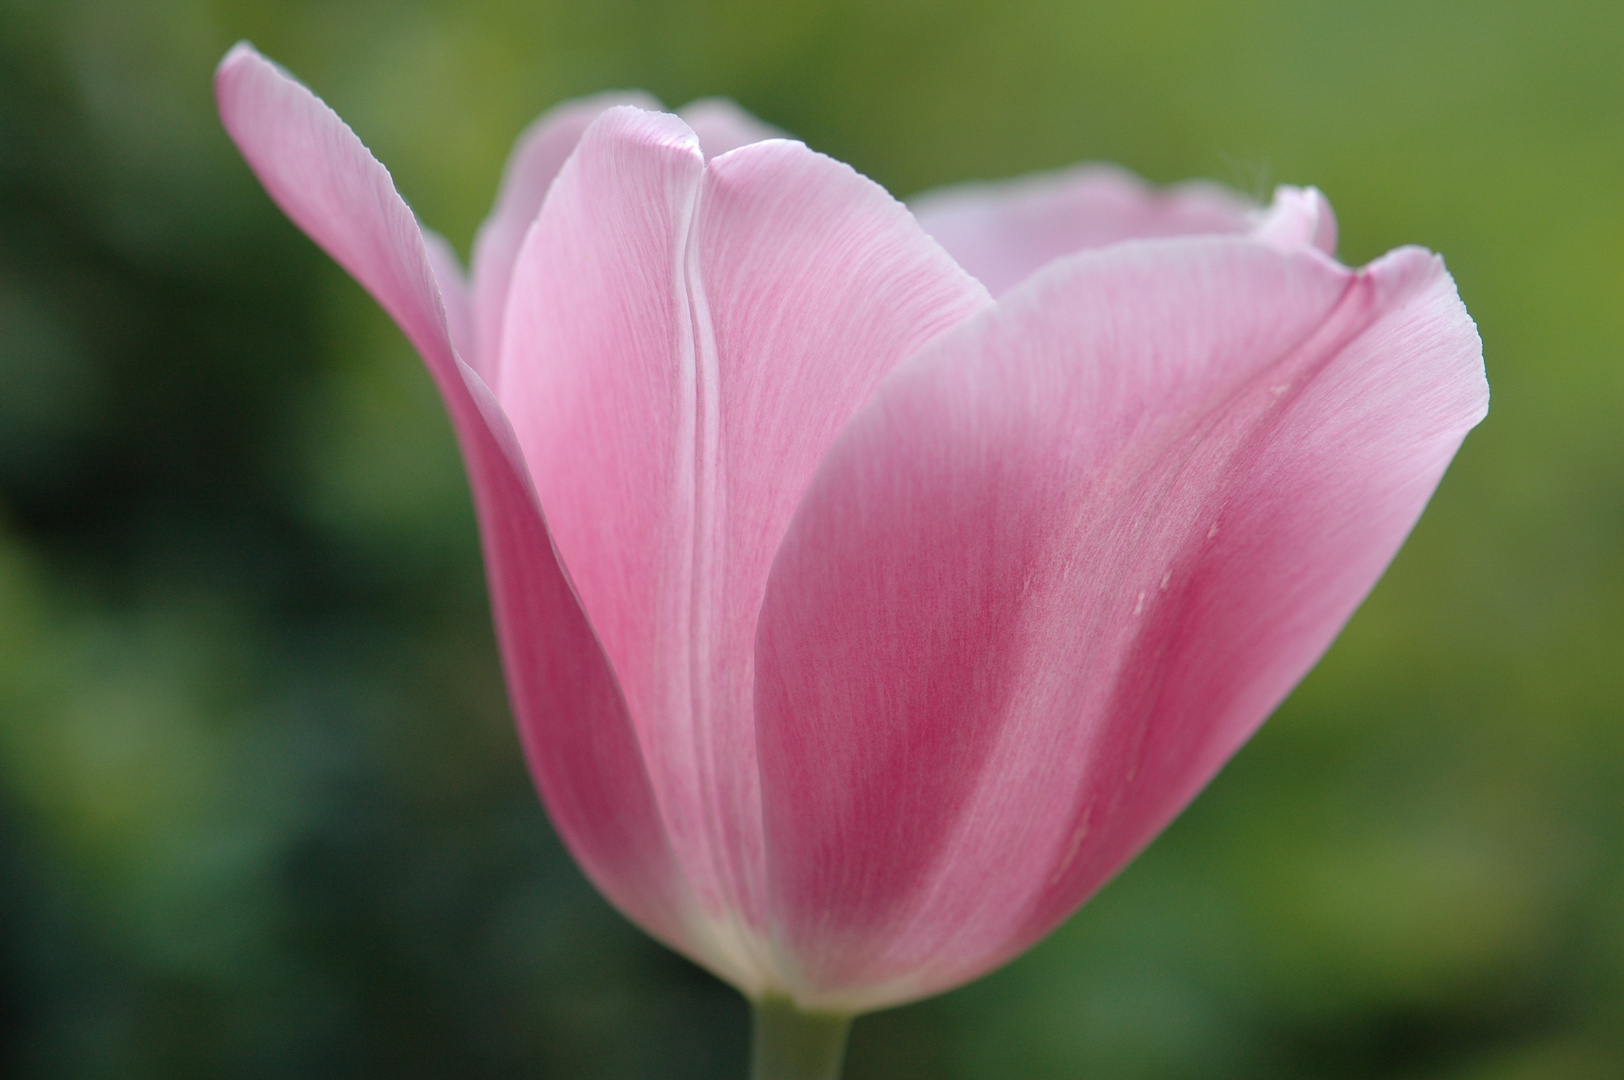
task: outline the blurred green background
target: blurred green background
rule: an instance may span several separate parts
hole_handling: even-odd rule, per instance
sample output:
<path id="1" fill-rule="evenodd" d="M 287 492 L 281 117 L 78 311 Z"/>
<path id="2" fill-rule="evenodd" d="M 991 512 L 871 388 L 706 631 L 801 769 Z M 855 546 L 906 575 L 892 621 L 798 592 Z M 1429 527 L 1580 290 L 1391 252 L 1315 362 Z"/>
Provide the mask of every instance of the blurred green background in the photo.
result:
<path id="1" fill-rule="evenodd" d="M 270 205 L 219 129 L 208 88 L 213 63 L 245 36 L 323 94 L 392 170 L 409 203 L 466 253 L 514 133 L 548 104 L 602 88 L 643 86 L 671 103 L 722 93 L 906 195 L 935 184 L 1107 159 L 1161 181 L 1209 176 L 1261 197 L 1277 182 L 1319 184 L 1338 210 L 1350 264 L 1410 241 L 1443 251 L 1482 333 L 1495 399 L 1396 565 L 1320 667 L 1182 820 L 1066 927 L 1017 963 L 964 990 L 856 1024 L 850 1077 L 1605 1079 L 1624 1075 L 1624 104 L 1624 6 L 1613 0 L 1107 2 L 539 0 L 0 0 L 0 1073 L 41 1078 L 743 1077 L 746 1014 L 735 994 L 632 930 L 584 884 L 544 822 L 509 727 L 461 465 L 429 381 L 389 320 Z"/>

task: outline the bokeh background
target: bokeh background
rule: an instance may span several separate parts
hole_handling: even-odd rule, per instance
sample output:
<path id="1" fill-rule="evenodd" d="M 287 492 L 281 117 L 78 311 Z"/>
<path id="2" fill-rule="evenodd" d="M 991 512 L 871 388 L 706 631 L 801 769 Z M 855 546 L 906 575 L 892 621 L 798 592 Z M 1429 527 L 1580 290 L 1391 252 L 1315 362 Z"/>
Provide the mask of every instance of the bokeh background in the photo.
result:
<path id="1" fill-rule="evenodd" d="M 857 1022 L 850 1077 L 1607 1079 L 1624 1075 L 1624 8 L 1614 0 L 1250 0 L 1124 3 L 1071 0 L 522 0 L 0 0 L 0 1073 L 43 1078 L 743 1077 L 747 1014 L 734 993 L 632 930 L 586 886 L 550 831 L 525 776 L 503 698 L 462 467 L 428 377 L 376 305 L 274 211 L 213 116 L 209 74 L 230 43 L 247 36 L 314 86 L 390 167 L 409 203 L 466 253 L 514 133 L 548 104 L 605 88 L 643 86 L 671 103 L 722 93 L 905 195 L 942 183 L 1111 159 L 1159 181 L 1208 176 L 1263 198 L 1276 182 L 1319 184 L 1338 209 L 1350 264 L 1410 241 L 1443 251 L 1482 333 L 1495 399 L 1397 563 L 1319 668 L 1178 823 L 1069 924 L 1023 959 L 963 991 Z"/>

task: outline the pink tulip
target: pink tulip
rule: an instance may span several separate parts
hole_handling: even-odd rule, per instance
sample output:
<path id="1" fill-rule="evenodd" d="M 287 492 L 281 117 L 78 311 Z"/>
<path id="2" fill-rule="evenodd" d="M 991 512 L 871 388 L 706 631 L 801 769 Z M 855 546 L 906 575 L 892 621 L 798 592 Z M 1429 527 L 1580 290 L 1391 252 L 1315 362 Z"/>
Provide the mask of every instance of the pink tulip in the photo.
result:
<path id="1" fill-rule="evenodd" d="M 1333 260 L 1335 221 L 1317 191 L 1282 188 L 1266 213 L 1212 186 L 1157 191 L 1101 168 L 925 196 L 912 213 L 873 182 L 717 101 L 667 115 L 643 97 L 603 97 L 558 107 L 523 136 L 474 250 L 471 286 L 446 243 L 422 230 L 381 166 L 330 108 L 245 44 L 224 59 L 215 82 L 223 123 L 276 203 L 381 302 L 422 355 L 445 398 L 470 474 L 509 689 L 530 766 L 556 828 L 588 876 L 628 917 L 751 996 L 846 1015 L 942 992 L 1004 963 L 1050 932 L 1170 822 L 1314 664 L 1390 561 L 1488 400 L 1479 339 L 1440 258 L 1404 247 L 1356 271 Z"/>

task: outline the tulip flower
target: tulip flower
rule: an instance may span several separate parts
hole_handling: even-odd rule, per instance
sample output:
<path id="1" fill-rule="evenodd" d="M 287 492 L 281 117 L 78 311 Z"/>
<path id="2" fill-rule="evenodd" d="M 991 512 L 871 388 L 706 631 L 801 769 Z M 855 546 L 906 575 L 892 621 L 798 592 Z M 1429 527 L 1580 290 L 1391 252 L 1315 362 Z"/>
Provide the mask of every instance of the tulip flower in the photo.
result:
<path id="1" fill-rule="evenodd" d="M 225 127 L 277 205 L 378 299 L 422 355 L 443 396 L 468 467 L 510 697 L 529 766 L 557 831 L 591 881 L 628 917 L 756 1002 L 758 1075 L 835 1075 L 847 1017 L 953 988 L 1011 959 L 1048 933 L 1138 853 L 1201 789 L 1317 660 L 1392 559 L 1487 400 L 1480 341 L 1439 257 L 1403 247 L 1356 271 L 1334 261 L 1335 220 L 1316 190 L 1282 188 L 1267 211 L 1200 184 L 1160 191 L 1102 167 L 925 196 L 912 212 L 865 177 L 716 100 L 667 115 L 646 97 L 602 97 L 560 106 L 522 136 L 473 251 L 471 284 L 448 245 L 420 227 L 383 168 L 328 106 L 245 44 L 221 62 L 215 86 Z"/>

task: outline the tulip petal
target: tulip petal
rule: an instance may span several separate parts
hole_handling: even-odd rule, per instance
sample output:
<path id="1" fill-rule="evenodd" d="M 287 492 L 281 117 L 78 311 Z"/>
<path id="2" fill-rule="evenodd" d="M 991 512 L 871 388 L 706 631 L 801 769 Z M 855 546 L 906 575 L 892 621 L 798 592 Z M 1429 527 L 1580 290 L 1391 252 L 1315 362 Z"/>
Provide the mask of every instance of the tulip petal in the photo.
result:
<path id="1" fill-rule="evenodd" d="M 695 134 L 677 118 L 622 107 L 596 121 L 560 174 L 517 262 L 506 328 L 500 397 L 513 422 L 565 566 L 625 692 L 673 844 L 714 927 L 718 968 L 747 990 L 765 988 L 773 967 L 760 949 L 764 891 L 751 690 L 756 614 L 776 544 L 823 453 L 887 370 L 989 300 L 880 188 L 839 163 L 783 139 L 755 143 L 705 162 Z"/>
<path id="2" fill-rule="evenodd" d="M 771 139 L 786 138 L 784 132 L 761 121 L 729 99 L 721 98 L 706 98 L 692 101 L 676 113 L 693 131 L 698 138 L 702 154 L 708 160 L 743 146 Z"/>
<path id="3" fill-rule="evenodd" d="M 808 491 L 773 566 L 758 630 L 757 711 L 773 932 L 805 1006 L 875 1008 L 948 988 L 1005 961 L 1046 933 L 1141 849 L 1201 788 L 1318 658 L 1392 557 L 1487 398 L 1478 336 L 1438 258 L 1416 249 L 1399 250 L 1356 274 L 1305 248 L 1283 251 L 1243 238 L 1208 238 L 1118 245 L 1061 261 L 891 374 L 832 449 Z"/>
<path id="4" fill-rule="evenodd" d="M 508 423 L 484 383 L 456 354 L 446 320 L 465 307 L 454 255 L 430 248 L 386 172 L 336 114 L 298 82 L 243 43 L 233 48 L 216 71 L 216 93 L 224 125 L 269 194 L 291 219 L 356 278 L 393 317 L 424 359 L 440 388 L 462 447 L 480 524 L 497 628 L 520 734 L 544 800 L 565 843 L 598 887 L 632 917 L 680 948 L 689 948 L 683 923 L 688 904 L 663 835 L 639 750 L 612 674 L 561 572 Z"/>
<path id="5" fill-rule="evenodd" d="M 1282 185 L 1276 189 L 1272 206 L 1258 216 L 1252 236 L 1283 250 L 1295 247 L 1314 247 L 1328 255 L 1335 256 L 1338 234 L 1336 219 L 1328 201 L 1323 194 L 1313 187 L 1303 188 Z"/>
<path id="6" fill-rule="evenodd" d="M 520 135 L 506 164 L 494 208 L 476 234 L 471 261 L 473 284 L 473 315 L 475 322 L 475 349 L 463 356 L 489 386 L 497 386 L 503 317 L 514 262 L 525 235 L 541 207 L 551 183 L 589 125 L 607 108 L 625 104 L 658 109 L 658 101 L 641 92 L 610 92 L 562 103 L 543 114 Z"/>
<path id="7" fill-rule="evenodd" d="M 471 356 L 474 348 L 474 334 L 471 301 L 467 279 L 458 256 L 450 243 L 437 232 L 420 226 L 431 271 L 438 287 L 443 306 L 447 332 L 456 355 L 460 358 Z"/>
<path id="8" fill-rule="evenodd" d="M 1093 164 L 1011 181 L 957 185 L 925 193 L 910 201 L 919 222 L 964 268 L 998 297 L 1059 257 L 1128 240 L 1204 234 L 1242 233 L 1251 230 L 1254 206 L 1215 183 L 1189 182 L 1158 190 L 1127 171 L 1114 166 Z"/>

